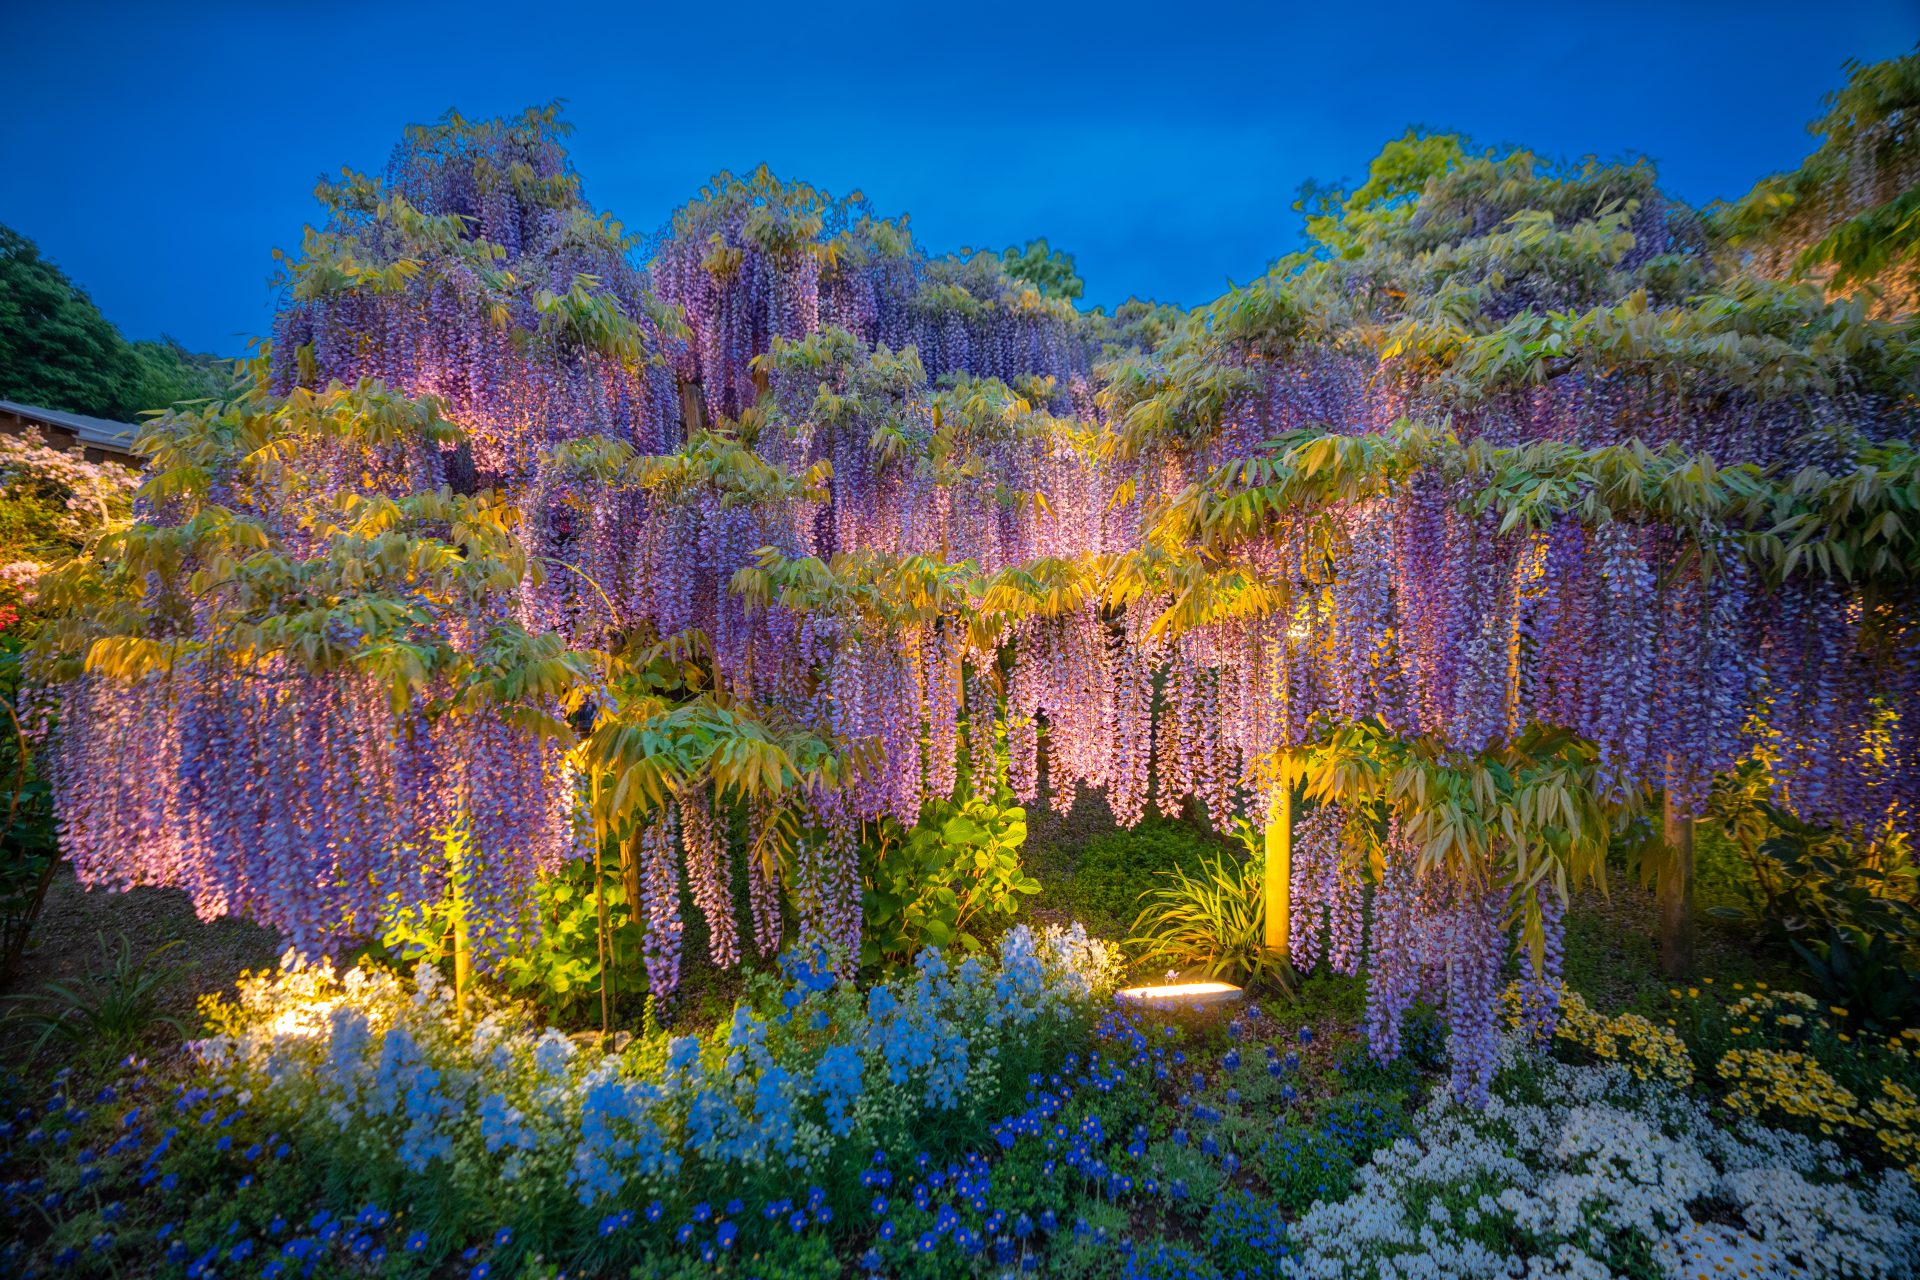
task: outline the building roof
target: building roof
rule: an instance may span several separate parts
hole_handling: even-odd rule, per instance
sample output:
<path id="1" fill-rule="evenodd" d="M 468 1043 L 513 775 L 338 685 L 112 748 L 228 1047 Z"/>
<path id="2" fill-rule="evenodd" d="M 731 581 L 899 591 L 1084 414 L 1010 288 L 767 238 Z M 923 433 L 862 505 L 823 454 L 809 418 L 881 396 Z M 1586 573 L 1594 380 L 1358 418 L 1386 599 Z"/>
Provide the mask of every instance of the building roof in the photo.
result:
<path id="1" fill-rule="evenodd" d="M 32 406 L 0 399 L 0 411 L 45 424 L 64 428 L 72 432 L 82 443 L 128 455 L 135 455 L 134 441 L 139 430 L 138 424 L 124 422 Z"/>

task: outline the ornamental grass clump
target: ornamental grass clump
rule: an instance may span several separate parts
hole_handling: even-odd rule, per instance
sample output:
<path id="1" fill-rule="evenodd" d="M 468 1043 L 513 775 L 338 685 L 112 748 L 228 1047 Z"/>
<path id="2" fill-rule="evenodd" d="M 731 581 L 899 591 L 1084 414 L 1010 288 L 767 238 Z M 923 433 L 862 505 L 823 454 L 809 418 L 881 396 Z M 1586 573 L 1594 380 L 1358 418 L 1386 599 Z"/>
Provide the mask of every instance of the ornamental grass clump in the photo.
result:
<path id="1" fill-rule="evenodd" d="M 1289 981 L 1284 960 L 1270 952 L 1265 943 L 1265 906 L 1262 865 L 1257 859 L 1237 859 L 1222 850 L 1204 855 L 1196 875 L 1176 865 L 1161 886 L 1143 895 L 1148 901 L 1133 923 L 1134 934 L 1126 943 L 1139 948 L 1138 958 L 1142 964 L 1163 965 L 1245 984 L 1265 982 L 1285 987 Z"/>

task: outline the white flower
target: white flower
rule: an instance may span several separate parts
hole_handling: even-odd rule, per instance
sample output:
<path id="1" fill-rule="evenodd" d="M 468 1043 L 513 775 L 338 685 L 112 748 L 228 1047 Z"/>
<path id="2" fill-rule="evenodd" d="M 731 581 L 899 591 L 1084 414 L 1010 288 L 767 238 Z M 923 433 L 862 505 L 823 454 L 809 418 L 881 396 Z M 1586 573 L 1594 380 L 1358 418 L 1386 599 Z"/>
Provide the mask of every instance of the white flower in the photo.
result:
<path id="1" fill-rule="evenodd" d="M 1421 1111 L 1411 1136 L 1380 1150 L 1358 1174 L 1355 1193 L 1343 1202 L 1315 1204 L 1293 1227 L 1297 1253 L 1282 1264 L 1290 1280 L 1485 1276 L 1600 1280 L 1612 1274 L 1603 1258 L 1648 1253 L 1668 1277 L 1859 1277 L 1870 1280 L 1911 1275 L 1920 1257 L 1920 1196 L 1904 1173 L 1888 1172 L 1870 1184 L 1832 1146 L 1743 1121 L 1725 1125 L 1696 1099 L 1663 1084 L 1637 1082 L 1620 1066 L 1572 1067 L 1545 1061 L 1534 1067 L 1534 1092 L 1551 1102 L 1523 1105 L 1497 1092 L 1482 1112 L 1454 1108 L 1443 1093 Z M 1475 1183 L 1496 1185 L 1455 1221 L 1444 1201 Z M 1525 1258 L 1497 1256 L 1480 1241 L 1521 1237 L 1540 1242 Z M 1736 1223 L 1718 1220 L 1729 1205 L 1739 1213 Z M 1695 1217 L 1718 1205 L 1713 1221 Z"/>

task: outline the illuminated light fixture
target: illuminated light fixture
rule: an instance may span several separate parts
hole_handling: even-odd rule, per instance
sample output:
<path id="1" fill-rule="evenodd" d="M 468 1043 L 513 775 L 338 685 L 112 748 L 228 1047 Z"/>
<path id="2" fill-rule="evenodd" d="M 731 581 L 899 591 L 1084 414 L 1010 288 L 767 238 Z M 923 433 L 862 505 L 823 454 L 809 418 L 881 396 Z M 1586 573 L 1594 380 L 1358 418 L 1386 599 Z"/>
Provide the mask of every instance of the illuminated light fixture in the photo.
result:
<path id="1" fill-rule="evenodd" d="M 1121 1002 L 1145 1006 L 1211 1007 L 1239 1000 L 1244 997 L 1243 989 L 1228 983 L 1213 981 L 1201 981 L 1142 986 L 1123 989 L 1116 993 L 1116 999 Z"/>

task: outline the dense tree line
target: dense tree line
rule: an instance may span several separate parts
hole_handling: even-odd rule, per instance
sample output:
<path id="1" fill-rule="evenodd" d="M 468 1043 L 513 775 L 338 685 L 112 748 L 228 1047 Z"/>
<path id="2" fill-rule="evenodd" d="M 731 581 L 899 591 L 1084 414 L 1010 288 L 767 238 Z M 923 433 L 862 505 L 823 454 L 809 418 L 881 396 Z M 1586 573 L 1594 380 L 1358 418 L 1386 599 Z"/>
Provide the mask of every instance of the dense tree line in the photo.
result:
<path id="1" fill-rule="evenodd" d="M 128 341 L 83 291 L 26 236 L 0 224 L 0 399 L 105 418 L 133 420 L 142 412 L 223 395 L 231 383 L 224 361 L 210 354 L 190 352 L 175 339 Z"/>

